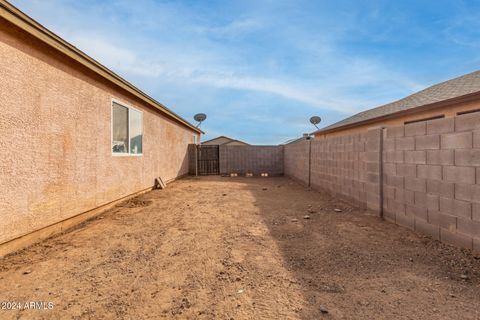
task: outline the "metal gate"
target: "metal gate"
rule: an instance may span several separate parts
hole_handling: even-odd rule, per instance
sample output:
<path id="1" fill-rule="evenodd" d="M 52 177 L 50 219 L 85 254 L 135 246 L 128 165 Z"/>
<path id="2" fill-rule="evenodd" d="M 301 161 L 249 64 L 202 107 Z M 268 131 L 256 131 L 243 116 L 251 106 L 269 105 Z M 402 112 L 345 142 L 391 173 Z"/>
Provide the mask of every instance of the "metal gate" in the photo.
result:
<path id="1" fill-rule="evenodd" d="M 198 175 L 219 175 L 220 170 L 219 169 L 219 145 L 200 145 L 197 147 L 197 151 Z"/>

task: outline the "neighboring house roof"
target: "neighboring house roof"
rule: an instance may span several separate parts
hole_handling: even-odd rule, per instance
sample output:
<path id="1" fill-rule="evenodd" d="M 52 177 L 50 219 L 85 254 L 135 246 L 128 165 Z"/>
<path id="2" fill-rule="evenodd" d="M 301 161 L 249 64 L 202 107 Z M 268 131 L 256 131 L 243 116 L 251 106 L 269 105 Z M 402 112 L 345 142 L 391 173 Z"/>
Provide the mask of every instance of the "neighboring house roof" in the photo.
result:
<path id="1" fill-rule="evenodd" d="M 315 133 L 327 132 L 336 129 L 358 125 L 373 120 L 395 115 L 398 113 L 409 112 L 413 112 L 418 111 L 413 109 L 424 107 L 434 107 L 442 105 L 441 102 L 455 102 L 462 97 L 469 97 L 480 92 L 480 71 L 476 71 L 441 83 L 439 83 L 394 102 L 390 103 L 368 110 L 359 113 L 317 131 Z"/>
<path id="2" fill-rule="evenodd" d="M 280 144 L 283 145 L 287 145 L 301 140 L 305 138 L 301 137 L 300 138 L 296 138 L 290 139 Z"/>
<path id="3" fill-rule="evenodd" d="M 249 144 L 239 140 L 234 140 L 224 143 L 224 145 L 249 145 Z"/>
<path id="4" fill-rule="evenodd" d="M 102 77 L 137 97 L 158 110 L 166 116 L 196 132 L 202 133 L 204 132 L 187 121 L 162 104 L 146 94 L 124 79 L 83 52 L 63 39 L 44 27 L 40 24 L 12 5 L 4 0 L 0 0 L 0 17 L 5 19 L 33 36 L 43 42 L 73 59 Z"/>
<path id="5" fill-rule="evenodd" d="M 230 144 L 234 144 L 249 145 L 249 144 L 240 140 L 230 138 L 222 135 L 212 139 L 203 142 L 200 144 L 210 144 L 210 145 L 214 144 L 225 145 Z"/>
<path id="6" fill-rule="evenodd" d="M 286 145 L 302 140 L 309 140 L 313 138 L 312 136 L 309 137 L 305 136 L 301 136 L 303 137 L 293 138 L 288 140 L 282 143 L 281 145 Z"/>

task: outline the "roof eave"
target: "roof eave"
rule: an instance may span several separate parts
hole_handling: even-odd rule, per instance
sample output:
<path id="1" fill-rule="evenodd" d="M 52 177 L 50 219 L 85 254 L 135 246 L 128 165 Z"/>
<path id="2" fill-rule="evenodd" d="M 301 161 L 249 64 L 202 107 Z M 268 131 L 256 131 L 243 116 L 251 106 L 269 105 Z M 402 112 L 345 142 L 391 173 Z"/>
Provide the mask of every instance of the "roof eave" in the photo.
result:
<path id="1" fill-rule="evenodd" d="M 97 74 L 111 82 L 142 100 L 161 112 L 163 114 L 195 132 L 203 134 L 204 132 L 187 121 L 162 104 L 146 94 L 127 81 L 63 39 L 44 27 L 11 4 L 4 0 L 0 0 L 0 17 L 1 17 L 43 42 L 71 58 L 83 65 Z"/>
<path id="2" fill-rule="evenodd" d="M 344 130 L 359 126 L 377 122 L 390 119 L 398 116 L 407 115 L 419 112 L 426 111 L 455 104 L 461 103 L 468 102 L 480 99 L 480 91 L 468 94 L 449 99 L 444 100 L 429 104 L 427 104 L 413 108 L 408 109 L 369 119 L 352 123 L 337 127 L 329 129 L 321 129 L 313 132 L 310 134 L 323 134 L 335 132 Z"/>

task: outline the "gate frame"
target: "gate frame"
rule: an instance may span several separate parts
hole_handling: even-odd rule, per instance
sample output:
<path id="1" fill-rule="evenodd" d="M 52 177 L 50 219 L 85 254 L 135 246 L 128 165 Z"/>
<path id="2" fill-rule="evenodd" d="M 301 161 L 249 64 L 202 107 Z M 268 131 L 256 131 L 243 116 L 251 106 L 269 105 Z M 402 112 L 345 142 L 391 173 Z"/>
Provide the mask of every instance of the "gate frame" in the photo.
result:
<path id="1" fill-rule="evenodd" d="M 203 175 L 220 175 L 220 145 L 205 145 L 197 144 L 195 150 L 195 170 L 196 176 Z M 205 149 L 212 148 L 216 148 L 217 150 L 217 158 L 216 160 L 217 164 L 217 168 L 216 173 L 212 173 L 200 174 L 199 162 L 204 160 L 200 160 L 200 158 L 199 153 L 202 148 L 207 148 Z"/>

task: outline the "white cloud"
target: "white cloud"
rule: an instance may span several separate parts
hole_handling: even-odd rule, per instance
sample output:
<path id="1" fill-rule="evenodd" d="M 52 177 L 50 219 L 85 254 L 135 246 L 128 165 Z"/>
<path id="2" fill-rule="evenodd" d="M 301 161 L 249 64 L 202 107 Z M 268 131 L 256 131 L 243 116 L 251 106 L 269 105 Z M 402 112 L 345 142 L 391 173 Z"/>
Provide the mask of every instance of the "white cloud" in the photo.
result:
<path id="1" fill-rule="evenodd" d="M 125 73 L 154 78 L 161 77 L 167 77 L 173 81 L 178 81 L 194 83 L 221 88 L 227 88 L 243 90 L 249 90 L 272 94 L 324 109 L 336 110 L 347 114 L 355 111 L 352 107 L 353 101 L 346 101 L 339 97 L 330 97 L 325 93 L 321 93 L 321 88 L 314 88 L 314 84 L 300 81 L 296 83 L 278 79 L 237 74 L 233 71 L 236 67 L 205 65 L 205 60 L 210 60 L 206 57 L 195 61 L 187 62 L 170 58 L 168 62 L 162 62 L 153 56 L 143 59 L 139 58 L 137 53 L 133 50 L 109 43 L 109 41 L 96 35 L 72 34 L 70 41 L 100 62 L 115 70 Z"/>
<path id="2" fill-rule="evenodd" d="M 349 36 L 356 21 L 347 14 L 341 22 L 332 24 L 329 28 L 311 30 L 302 25 L 290 20 L 290 12 L 270 11 L 270 5 L 262 12 L 250 8 L 245 12 L 227 12 L 211 14 L 215 19 L 204 12 L 199 13 L 190 7 L 173 2 L 142 1 L 132 9 L 130 1 L 117 0 L 109 5 L 105 3 L 90 5 L 80 2 L 44 1 L 34 2 L 18 0 L 20 8 L 26 7 L 38 15 L 34 17 L 103 64 L 122 75 L 128 80 L 137 79 L 140 89 L 155 82 L 157 91 L 149 93 L 163 102 L 167 94 L 174 106 L 185 96 L 193 93 L 202 94 L 221 95 L 225 90 L 217 89 L 235 89 L 254 96 L 256 101 L 268 96 L 264 103 L 279 102 L 283 108 L 292 110 L 288 117 L 278 118 L 289 122 L 293 113 L 300 114 L 298 123 L 282 123 L 282 128 L 290 127 L 291 133 L 301 132 L 298 127 L 305 116 L 300 109 L 324 114 L 334 110 L 337 118 L 373 107 L 425 87 L 411 79 L 393 64 L 383 64 L 380 60 L 344 48 L 339 44 L 340 40 Z M 255 116 L 250 119 L 260 125 L 272 116 L 270 106 L 263 106 L 259 103 L 244 112 Z M 190 102 L 203 100 L 199 97 L 185 100 L 181 107 L 191 113 L 200 108 L 207 111 L 218 108 L 213 97 L 200 106 Z M 161 86 L 175 87 L 176 92 L 166 92 Z M 222 132 L 212 127 L 211 132 Z M 231 100 L 239 99 L 233 94 Z"/>
<path id="3" fill-rule="evenodd" d="M 191 59 L 189 55 L 175 54 L 176 48 L 159 48 L 155 50 L 126 48 L 110 43 L 108 39 L 93 34 L 77 33 L 73 32 L 70 36 L 70 41 L 100 62 L 115 70 L 127 75 L 134 75 L 152 78 L 167 78 L 172 81 L 216 87 L 263 92 L 299 102 L 325 110 L 332 110 L 347 114 L 358 112 L 361 108 L 372 106 L 372 101 L 350 96 L 343 92 L 352 86 L 381 84 L 386 79 L 395 79 L 394 82 L 412 91 L 423 88 L 423 86 L 399 75 L 387 74 L 389 72 L 376 64 L 359 59 L 351 59 L 348 65 L 348 70 L 340 69 L 338 73 L 318 80 L 312 79 L 307 80 L 295 78 L 287 79 L 282 75 L 274 78 L 261 76 L 240 71 L 237 65 L 215 64 L 215 54 L 210 54 L 199 51 L 194 54 L 195 58 Z M 162 55 L 157 55 L 156 52 L 162 52 Z"/>
<path id="4" fill-rule="evenodd" d="M 232 38 L 236 37 L 243 34 L 257 30 L 261 28 L 263 24 L 258 19 L 250 18 L 245 18 L 243 19 L 238 19 L 234 20 L 227 24 L 219 26 L 214 27 L 206 26 L 198 26 L 194 29 L 200 33 L 204 33 L 209 34 L 214 36 Z"/>

